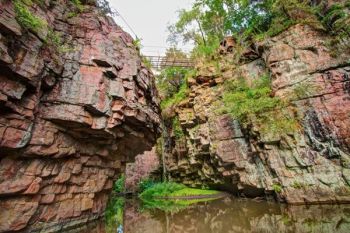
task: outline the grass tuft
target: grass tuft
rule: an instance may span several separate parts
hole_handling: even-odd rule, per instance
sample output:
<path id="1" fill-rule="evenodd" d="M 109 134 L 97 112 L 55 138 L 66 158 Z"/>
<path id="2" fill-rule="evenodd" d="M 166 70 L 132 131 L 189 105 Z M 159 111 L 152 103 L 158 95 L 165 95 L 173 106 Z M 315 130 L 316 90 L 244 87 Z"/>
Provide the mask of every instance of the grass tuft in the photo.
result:
<path id="1" fill-rule="evenodd" d="M 152 186 L 141 193 L 141 198 L 145 198 L 164 197 L 172 197 L 189 196 L 193 196 L 210 195 L 217 194 L 220 192 L 213 190 L 206 190 L 190 188 L 186 187 L 185 185 L 171 182 L 164 182 L 162 183 L 158 183 Z"/>
<path id="2" fill-rule="evenodd" d="M 35 15 L 29 10 L 27 5 L 25 4 L 30 2 L 18 0 L 13 1 L 13 2 L 16 15 L 16 19 L 21 26 L 26 29 L 34 32 L 38 32 L 46 27 L 47 27 L 47 22 L 39 17 Z"/>
<path id="3" fill-rule="evenodd" d="M 149 209 L 160 209 L 164 211 L 177 211 L 185 208 L 193 204 L 201 202 L 205 202 L 217 199 L 212 197 L 195 199 L 160 199 L 160 197 L 166 198 L 167 197 L 174 197 L 172 198 L 180 197 L 199 196 L 214 195 L 220 192 L 213 190 L 205 190 L 199 189 L 189 188 L 184 185 L 171 182 L 165 182 L 163 183 L 158 183 L 147 189 L 140 194 L 140 197 L 143 202 L 144 208 Z"/>

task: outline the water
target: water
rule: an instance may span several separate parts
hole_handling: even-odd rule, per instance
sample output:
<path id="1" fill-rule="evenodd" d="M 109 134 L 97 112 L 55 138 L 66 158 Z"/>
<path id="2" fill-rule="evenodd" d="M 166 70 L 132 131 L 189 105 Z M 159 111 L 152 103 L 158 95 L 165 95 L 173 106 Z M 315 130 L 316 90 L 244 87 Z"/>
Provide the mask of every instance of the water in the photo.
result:
<path id="1" fill-rule="evenodd" d="M 270 233 L 334 233 L 332 232 L 350 233 L 350 205 L 332 205 L 292 206 L 280 205 L 276 203 L 270 203 L 263 201 L 245 200 L 226 197 L 226 198 L 209 202 L 195 204 L 184 209 L 175 210 L 166 212 L 161 210 L 153 209 L 145 209 L 138 200 L 125 200 L 124 207 L 120 212 L 107 215 L 106 221 L 102 221 L 95 223 L 86 230 L 81 232 L 112 233 L 178 233 Z"/>

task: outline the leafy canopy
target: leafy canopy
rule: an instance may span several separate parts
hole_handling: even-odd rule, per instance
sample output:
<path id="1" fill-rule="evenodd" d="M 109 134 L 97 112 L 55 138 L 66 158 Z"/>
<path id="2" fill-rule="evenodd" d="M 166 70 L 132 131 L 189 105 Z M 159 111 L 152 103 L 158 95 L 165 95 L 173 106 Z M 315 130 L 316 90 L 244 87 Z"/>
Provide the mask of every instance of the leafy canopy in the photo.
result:
<path id="1" fill-rule="evenodd" d="M 298 23 L 307 24 L 318 29 L 326 30 L 334 35 L 340 34 L 342 38 L 349 37 L 350 33 L 349 13 L 350 7 L 349 1 L 344 1 L 334 4 L 330 7 L 326 7 L 326 1 L 302 0 L 196 0 L 191 8 L 180 10 L 178 14 L 178 21 L 169 27 L 170 34 L 168 41 L 174 44 L 192 42 L 195 44 L 195 49 L 196 55 L 207 55 L 209 50 L 213 53 L 213 45 L 227 35 L 232 35 L 241 40 L 259 39 L 268 36 L 274 36 L 285 30 L 289 27 Z"/>

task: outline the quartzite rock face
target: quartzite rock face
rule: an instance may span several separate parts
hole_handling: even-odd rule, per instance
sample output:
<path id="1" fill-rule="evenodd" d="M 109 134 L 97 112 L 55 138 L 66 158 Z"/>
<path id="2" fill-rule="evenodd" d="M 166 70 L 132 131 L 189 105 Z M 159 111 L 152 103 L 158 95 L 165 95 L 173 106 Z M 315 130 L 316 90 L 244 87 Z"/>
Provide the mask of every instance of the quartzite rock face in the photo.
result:
<path id="1" fill-rule="evenodd" d="M 256 45 L 256 59 L 243 59 L 246 63 L 235 69 L 223 69 L 222 74 L 216 75 L 211 72 L 200 71 L 196 80 L 189 80 L 191 91 L 188 100 L 180 104 L 177 109 L 177 114 L 186 136 L 185 142 L 173 142 L 168 145 L 167 167 L 174 180 L 193 186 L 205 185 L 229 190 L 234 193 L 250 197 L 262 196 L 275 193 L 280 199 L 290 203 L 311 203 L 350 202 L 350 114 L 350 97 L 349 93 L 350 79 L 350 55 L 345 51 L 333 58 L 326 46 L 327 36 L 307 26 L 297 25 L 275 37 Z M 292 106 L 285 110 L 299 117 L 301 126 L 297 133 L 273 136 L 261 131 L 258 125 L 253 125 L 254 134 L 241 127 L 238 121 L 227 115 L 220 115 L 217 110 L 222 104 L 219 97 L 222 92 L 222 80 L 229 80 L 242 74 L 248 81 L 258 77 L 267 71 L 272 74 L 273 93 L 283 99 L 291 98 L 297 87 L 305 87 L 307 92 L 292 101 Z M 203 82 L 203 77 L 209 77 L 207 82 Z"/>
<path id="2" fill-rule="evenodd" d="M 126 165 L 125 178 L 126 176 L 125 184 L 125 188 L 127 192 L 138 192 L 138 185 L 141 180 L 151 179 L 155 180 L 159 179 L 160 174 L 159 173 L 160 164 L 159 157 L 156 152 L 155 146 L 151 151 L 147 151 L 140 155 L 136 156 L 134 163 L 130 163 Z"/>
<path id="3" fill-rule="evenodd" d="M 47 22 L 47 26 L 36 32 L 22 28 L 16 20 L 13 1 L 1 0 L 0 5 L 0 202 L 0 232 L 26 230 L 30 226 L 33 231 L 42 227 L 42 223 L 48 222 L 53 223 L 76 219 L 76 224 L 81 224 L 102 214 L 114 181 L 124 169 L 125 163 L 144 151 L 151 149 L 159 132 L 160 121 L 157 94 L 152 73 L 144 67 L 131 37 L 115 24 L 111 18 L 103 16 L 94 5 L 84 5 L 84 11 L 78 14 L 70 1 L 61 0 L 53 1 L 45 1 L 39 6 L 34 4 L 27 9 Z M 62 39 L 63 44 L 51 44 L 43 40 L 49 32 L 48 28 Z"/>

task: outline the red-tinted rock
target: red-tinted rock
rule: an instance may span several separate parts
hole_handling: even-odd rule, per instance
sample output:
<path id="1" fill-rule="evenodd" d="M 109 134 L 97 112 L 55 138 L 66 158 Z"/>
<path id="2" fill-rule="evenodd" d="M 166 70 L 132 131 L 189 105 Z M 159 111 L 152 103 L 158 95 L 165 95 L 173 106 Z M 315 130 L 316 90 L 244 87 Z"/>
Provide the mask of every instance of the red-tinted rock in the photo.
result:
<path id="1" fill-rule="evenodd" d="M 58 0 L 56 4 L 37 4 L 35 0 L 27 9 L 47 22 L 47 27 L 36 31 L 23 29 L 16 20 L 13 1 L 0 1 L 0 167 L 0 231 L 14 231 L 22 229 L 41 228 L 40 222 L 58 222 L 72 220 L 73 226 L 77 217 L 82 222 L 102 215 L 115 179 L 120 175 L 127 160 L 132 161 L 136 155 L 152 148 L 159 133 L 160 117 L 157 95 L 152 74 L 142 66 L 139 54 L 132 42 L 131 36 L 124 32 L 109 17 L 103 16 L 97 8 L 90 4 L 84 6 L 84 12 L 80 12 L 76 17 L 68 18 L 67 14 L 76 10 L 68 1 Z M 60 35 L 63 45 L 58 47 L 44 42 L 49 29 Z M 127 82 L 126 88 L 123 81 Z"/>
<path id="2" fill-rule="evenodd" d="M 328 35 L 305 25 L 296 25 L 274 37 L 252 45 L 260 52 L 260 57 L 247 56 L 240 60 L 245 63 L 227 67 L 227 62 L 235 56 L 234 52 L 225 54 L 220 61 L 222 66 L 223 79 L 233 81 L 238 77 L 243 77 L 248 85 L 265 74 L 270 72 L 272 80 L 272 94 L 287 103 L 283 108 L 283 116 L 274 110 L 271 114 L 276 114 L 274 121 L 287 117 L 298 122 L 291 131 L 284 128 L 282 132 L 273 132 L 274 125 L 258 116 L 249 116 L 250 121 L 241 124 L 233 116 L 223 115 L 220 110 L 224 104 L 221 97 L 226 84 L 218 84 L 215 88 L 211 87 L 211 79 L 218 77 L 215 69 L 202 64 L 198 64 L 197 79 L 191 80 L 189 96 L 181 104 L 177 105 L 175 112 L 179 119 L 184 134 L 180 139 L 170 132 L 174 129 L 168 128 L 168 136 L 165 140 L 166 167 L 174 181 L 195 187 L 206 185 L 213 188 L 221 188 L 245 197 L 265 197 L 274 194 L 279 200 L 293 204 L 316 203 L 350 203 L 349 179 L 350 169 L 350 127 L 350 96 L 350 69 L 349 62 L 350 54 L 348 50 L 340 51 L 333 58 L 326 42 L 332 38 Z M 274 117 L 266 112 L 269 118 Z M 278 128 L 280 123 L 276 122 Z"/>
<path id="3" fill-rule="evenodd" d="M 126 171 L 125 175 L 126 175 L 125 187 L 127 191 L 136 192 L 138 189 L 138 185 L 140 181 L 148 179 L 153 179 L 152 173 L 156 172 L 159 168 L 159 155 L 156 154 L 155 148 L 153 148 L 152 151 L 148 151 L 143 153 L 143 154 L 137 156 L 134 163 L 127 164 Z"/>
<path id="4" fill-rule="evenodd" d="M 0 209 L 1 207 L 0 216 L 0 232 L 6 232 L 10 230 L 15 231 L 21 230 L 26 227 L 30 219 L 34 214 L 38 206 L 37 202 L 28 201 L 25 199 L 17 198 L 0 202 Z"/>

